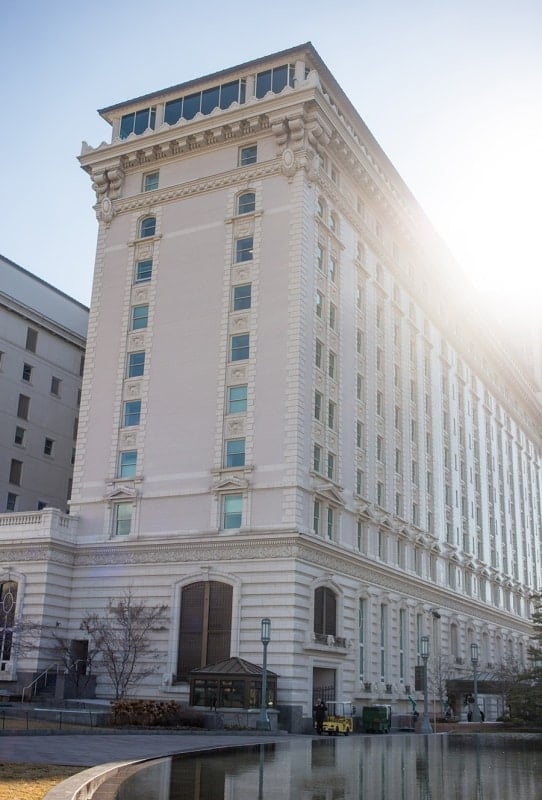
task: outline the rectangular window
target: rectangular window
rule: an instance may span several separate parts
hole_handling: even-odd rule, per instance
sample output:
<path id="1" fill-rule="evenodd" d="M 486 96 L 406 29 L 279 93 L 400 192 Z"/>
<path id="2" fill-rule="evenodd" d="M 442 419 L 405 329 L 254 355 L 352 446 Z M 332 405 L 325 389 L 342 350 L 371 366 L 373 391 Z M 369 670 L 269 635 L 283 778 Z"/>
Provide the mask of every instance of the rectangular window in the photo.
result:
<path id="1" fill-rule="evenodd" d="M 22 380 L 25 381 L 30 382 L 31 380 L 32 372 L 33 368 L 30 364 L 24 363 L 23 367 L 22 376 Z"/>
<path id="2" fill-rule="evenodd" d="M 336 358 L 335 354 L 331 351 L 329 351 L 328 358 L 328 374 L 330 378 L 335 379 L 336 371 Z"/>
<path id="3" fill-rule="evenodd" d="M 315 444 L 313 448 L 313 469 L 315 472 L 320 473 L 322 464 L 322 449 L 319 445 Z"/>
<path id="4" fill-rule="evenodd" d="M 122 116 L 119 134 L 121 140 L 125 139 L 132 133 L 139 135 L 149 128 L 154 130 L 156 117 L 156 108 L 152 106 Z"/>
<path id="5" fill-rule="evenodd" d="M 140 376 L 144 374 L 145 360 L 145 352 L 143 351 L 133 352 L 128 354 L 127 375 L 128 378 Z"/>
<path id="6" fill-rule="evenodd" d="M 130 535 L 132 527 L 133 504 L 124 502 L 122 503 L 118 503 L 114 506 L 113 519 L 113 535 Z"/>
<path id="7" fill-rule="evenodd" d="M 135 400 L 133 401 L 128 401 L 124 403 L 123 418 L 123 427 L 135 426 L 140 424 L 141 406 L 141 400 Z"/>
<path id="8" fill-rule="evenodd" d="M 335 426 L 336 418 L 336 404 L 332 401 L 328 401 L 328 427 L 333 430 Z"/>
<path id="9" fill-rule="evenodd" d="M 75 440 L 77 439 L 78 429 L 79 420 L 77 416 L 74 420 L 73 431 L 73 439 Z"/>
<path id="10" fill-rule="evenodd" d="M 117 477 L 122 478 L 128 478 L 136 476 L 137 464 L 137 450 L 132 450 L 130 451 L 125 451 L 120 453 L 118 462 Z"/>
<path id="11" fill-rule="evenodd" d="M 377 504 L 381 507 L 385 506 L 384 505 L 384 485 L 382 482 L 378 482 L 377 485 Z"/>
<path id="12" fill-rule="evenodd" d="M 146 192 L 154 190 L 158 188 L 159 184 L 159 171 L 154 172 L 145 174 L 143 180 L 143 191 Z"/>
<path id="13" fill-rule="evenodd" d="M 361 448 L 363 443 L 363 426 L 362 422 L 358 420 L 356 423 L 356 447 Z"/>
<path id="14" fill-rule="evenodd" d="M 329 276 L 331 281 L 335 284 L 337 277 L 337 260 L 332 255 L 329 260 Z"/>
<path id="15" fill-rule="evenodd" d="M 382 462 L 383 460 L 384 462 L 384 446 L 383 437 L 381 436 L 377 436 L 376 440 L 377 450 L 377 460 Z"/>
<path id="16" fill-rule="evenodd" d="M 243 310 L 251 308 L 251 284 L 246 284 L 233 287 L 233 301 L 232 306 L 234 311 Z"/>
<path id="17" fill-rule="evenodd" d="M 325 260 L 325 251 L 322 245 L 317 245 L 317 267 L 320 271 L 324 272 Z"/>
<path id="18" fill-rule="evenodd" d="M 236 247 L 235 254 L 235 263 L 250 261 L 253 259 L 253 236 L 249 237 L 244 237 L 236 240 L 235 247 Z"/>
<path id="19" fill-rule="evenodd" d="M 337 310 L 336 306 L 332 303 L 330 303 L 329 308 L 329 325 L 332 331 L 336 329 L 337 319 Z"/>
<path id="20" fill-rule="evenodd" d="M 235 439 L 227 440 L 225 444 L 225 468 L 237 468 L 245 465 L 245 441 L 244 437 L 239 439 Z"/>
<path id="21" fill-rule="evenodd" d="M 241 334 L 239 335 L 235 335 L 231 337 L 231 361 L 245 360 L 249 358 L 250 350 L 250 338 L 249 334 Z"/>
<path id="22" fill-rule="evenodd" d="M 363 388 L 363 377 L 359 374 L 357 374 L 356 383 L 356 397 L 358 400 L 362 400 Z"/>
<path id="23" fill-rule="evenodd" d="M 22 473 L 23 462 L 15 459 L 12 459 L 10 464 L 9 483 L 16 485 L 20 485 Z"/>
<path id="24" fill-rule="evenodd" d="M 315 364 L 317 368 L 322 368 L 323 350 L 323 346 L 322 341 L 316 340 L 315 347 Z"/>
<path id="25" fill-rule="evenodd" d="M 376 400 L 376 411 L 379 416 L 383 416 L 384 410 L 383 394 L 379 391 L 377 391 Z"/>
<path id="26" fill-rule="evenodd" d="M 228 414 L 246 412 L 247 408 L 247 385 L 241 385 L 237 386 L 229 387 L 228 392 Z"/>
<path id="27" fill-rule="evenodd" d="M 229 529 L 240 528 L 242 523 L 243 498 L 241 494 L 232 495 L 225 495 L 223 499 L 223 529 Z"/>
<path id="28" fill-rule="evenodd" d="M 313 506 L 313 531 L 316 535 L 320 535 L 320 529 L 321 509 L 321 505 L 319 501 L 315 500 Z"/>
<path id="29" fill-rule="evenodd" d="M 327 460 L 327 476 L 330 480 L 334 480 L 335 474 L 335 457 L 333 453 L 328 453 Z"/>
<path id="30" fill-rule="evenodd" d="M 131 323 L 131 330 L 143 329 L 147 327 L 148 323 L 148 318 L 149 308 L 148 303 L 144 305 L 136 306 L 132 308 Z"/>
<path id="31" fill-rule="evenodd" d="M 239 148 L 239 166 L 244 166 L 256 163 L 257 161 L 257 145 L 250 145 Z"/>
<path id="32" fill-rule="evenodd" d="M 7 497 L 6 507 L 6 511 L 15 511 L 16 507 L 17 495 L 11 492 L 8 492 Z"/>
<path id="33" fill-rule="evenodd" d="M 332 541 L 334 537 L 334 509 L 328 506 L 327 511 L 327 538 Z"/>
<path id="34" fill-rule="evenodd" d="M 322 415 L 322 406 L 323 396 L 319 391 L 315 390 L 314 399 L 314 418 L 321 421 Z"/>
<path id="35" fill-rule="evenodd" d="M 22 394 L 19 394 L 17 412 L 17 416 L 22 419 L 28 419 L 29 410 L 30 404 L 30 398 Z"/>
<path id="36" fill-rule="evenodd" d="M 357 469 L 356 472 L 356 494 L 361 495 L 362 493 L 362 473 L 361 469 Z"/>
<path id="37" fill-rule="evenodd" d="M 58 398 L 60 395 L 60 391 L 61 379 L 53 375 L 51 378 L 50 393 Z"/>
<path id="38" fill-rule="evenodd" d="M 25 434 L 26 433 L 25 429 L 19 426 L 16 426 L 14 439 L 14 443 L 21 446 L 24 444 L 24 440 Z"/>
<path id="39" fill-rule="evenodd" d="M 38 333 L 35 329 L 27 328 L 25 348 L 32 352 L 36 352 Z"/>
<path id="40" fill-rule="evenodd" d="M 151 259 L 143 260 L 136 263 L 135 278 L 135 282 L 143 282 L 150 281 L 152 276 L 153 262 L 152 258 Z"/>
<path id="41" fill-rule="evenodd" d="M 316 291 L 316 313 L 317 317 L 321 319 L 323 317 L 324 299 L 323 295 L 320 291 Z"/>
<path id="42" fill-rule="evenodd" d="M 46 437 L 44 441 L 44 444 L 43 453 L 48 456 L 52 456 L 53 452 L 54 442 L 55 441 L 50 438 Z"/>

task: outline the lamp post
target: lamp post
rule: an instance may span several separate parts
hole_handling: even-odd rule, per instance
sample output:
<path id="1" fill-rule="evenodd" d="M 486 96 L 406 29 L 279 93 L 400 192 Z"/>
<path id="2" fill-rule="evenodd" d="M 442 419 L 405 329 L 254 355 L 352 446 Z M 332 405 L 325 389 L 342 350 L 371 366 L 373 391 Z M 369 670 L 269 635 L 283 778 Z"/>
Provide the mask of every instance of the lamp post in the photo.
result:
<path id="1" fill-rule="evenodd" d="M 480 722 L 481 720 L 480 710 L 478 704 L 477 668 L 478 660 L 478 645 L 473 641 L 470 646 L 471 650 L 471 659 L 473 670 L 473 683 L 474 705 L 471 718 L 473 722 Z"/>
<path id="2" fill-rule="evenodd" d="M 269 730 L 270 726 L 267 713 L 267 647 L 270 641 L 271 621 L 268 617 L 261 620 L 261 641 L 263 645 L 263 662 L 262 673 L 261 696 L 261 701 L 260 716 L 256 726 L 257 730 Z"/>
<path id="3" fill-rule="evenodd" d="M 427 667 L 429 655 L 429 636 L 423 635 L 420 640 L 420 651 L 423 662 L 424 669 L 423 676 L 424 704 L 424 710 L 420 732 L 426 734 L 433 733 L 429 718 L 428 709 L 428 680 Z"/>

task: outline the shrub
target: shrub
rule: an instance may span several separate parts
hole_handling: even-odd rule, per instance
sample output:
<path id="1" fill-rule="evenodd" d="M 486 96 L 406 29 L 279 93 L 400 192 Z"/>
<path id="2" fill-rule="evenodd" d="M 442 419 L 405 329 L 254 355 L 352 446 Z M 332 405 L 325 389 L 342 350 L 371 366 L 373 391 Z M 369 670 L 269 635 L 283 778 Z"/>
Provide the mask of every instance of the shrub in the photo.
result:
<path id="1" fill-rule="evenodd" d="M 158 726 L 170 726 L 179 724 L 180 704 L 175 701 L 129 700 L 117 700 L 112 703 L 113 725 L 129 725 L 149 727 Z"/>

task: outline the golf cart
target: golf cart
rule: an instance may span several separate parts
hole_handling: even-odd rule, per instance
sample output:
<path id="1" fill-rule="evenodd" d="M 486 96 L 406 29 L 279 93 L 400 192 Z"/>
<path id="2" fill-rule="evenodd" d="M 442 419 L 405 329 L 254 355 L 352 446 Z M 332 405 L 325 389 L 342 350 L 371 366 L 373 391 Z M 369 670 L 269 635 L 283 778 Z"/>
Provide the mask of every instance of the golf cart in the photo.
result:
<path id="1" fill-rule="evenodd" d="M 327 717 L 323 724 L 323 732 L 328 734 L 329 736 L 343 734 L 346 736 L 353 731 L 353 716 L 356 710 L 350 701 L 330 701 L 327 703 L 328 709 Z"/>

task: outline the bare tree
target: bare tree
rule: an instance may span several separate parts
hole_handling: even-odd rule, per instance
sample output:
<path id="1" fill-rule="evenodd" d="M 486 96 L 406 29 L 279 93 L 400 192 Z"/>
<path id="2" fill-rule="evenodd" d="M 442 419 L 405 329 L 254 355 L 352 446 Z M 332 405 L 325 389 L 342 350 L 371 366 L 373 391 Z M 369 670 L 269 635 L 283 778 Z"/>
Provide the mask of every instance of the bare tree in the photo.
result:
<path id="1" fill-rule="evenodd" d="M 440 705 L 441 713 L 445 713 L 448 706 L 448 698 L 447 689 L 448 681 L 453 677 L 454 671 L 450 664 L 448 656 L 438 654 L 431 660 L 428 670 L 428 680 L 429 686 L 434 698 L 437 699 Z"/>
<path id="2" fill-rule="evenodd" d="M 154 662 L 160 654 L 152 647 L 151 634 L 164 628 L 167 617 L 166 613 L 169 608 L 165 605 L 148 606 L 143 600 L 135 600 L 130 589 L 118 600 L 110 599 L 104 615 L 89 613 L 83 618 L 80 627 L 88 636 L 99 659 L 114 688 L 116 699 L 122 699 L 131 688 L 155 672 L 157 668 Z"/>

